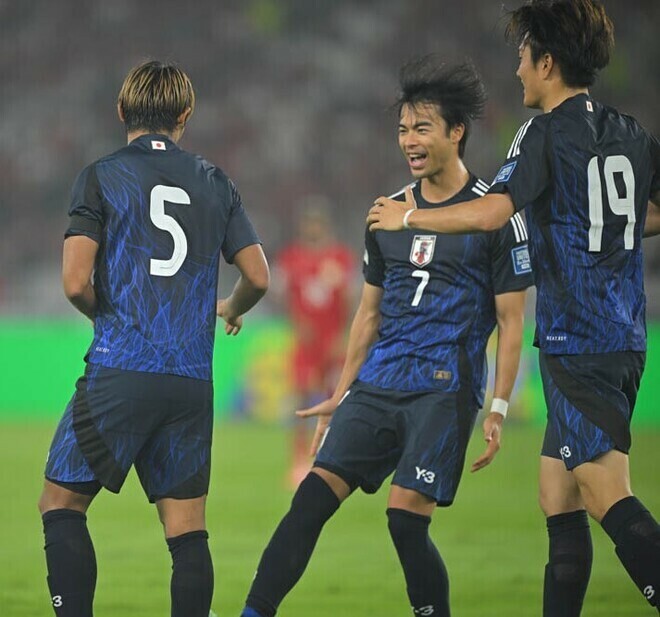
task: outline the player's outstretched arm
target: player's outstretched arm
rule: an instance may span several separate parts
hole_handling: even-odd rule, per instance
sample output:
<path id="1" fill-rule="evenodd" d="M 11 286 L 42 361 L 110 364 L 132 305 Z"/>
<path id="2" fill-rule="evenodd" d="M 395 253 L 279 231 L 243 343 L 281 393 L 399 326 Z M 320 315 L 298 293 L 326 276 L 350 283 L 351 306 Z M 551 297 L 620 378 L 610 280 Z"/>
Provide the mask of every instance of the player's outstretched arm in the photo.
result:
<path id="1" fill-rule="evenodd" d="M 237 335 L 242 326 L 242 315 L 251 309 L 265 294 L 269 286 L 270 278 L 268 263 L 260 245 L 256 244 L 245 247 L 237 252 L 234 258 L 234 264 L 238 269 L 241 275 L 234 288 L 229 298 L 217 300 L 217 315 L 225 320 L 225 332 L 229 335 Z"/>
<path id="2" fill-rule="evenodd" d="M 83 235 L 69 236 L 64 242 L 63 257 L 62 278 L 64 293 L 74 307 L 93 321 L 95 314 L 97 302 L 92 280 L 95 261 L 99 245 L 95 240 Z"/>
<path id="3" fill-rule="evenodd" d="M 488 194 L 477 199 L 442 208 L 416 209 L 410 187 L 406 191 L 406 201 L 402 202 L 383 197 L 377 198 L 367 217 L 367 223 L 371 231 L 379 230 L 396 231 L 406 228 L 422 229 L 450 234 L 456 234 L 493 231 L 504 226 L 515 212 L 513 202 L 508 194 Z M 409 213 L 404 223 L 404 218 L 409 210 L 415 210 Z"/>
<path id="4" fill-rule="evenodd" d="M 494 403 L 492 410 L 486 417 L 483 424 L 483 430 L 484 438 L 487 444 L 485 452 L 472 464 L 471 472 L 477 471 L 491 463 L 500 448 L 500 440 L 503 420 L 506 414 L 505 402 L 508 404 L 518 371 L 522 342 L 524 317 L 525 297 L 526 291 L 517 291 L 497 295 L 495 299 L 498 334 L 494 391 L 493 397 Z"/>
<path id="5" fill-rule="evenodd" d="M 660 191 L 648 203 L 648 207 L 643 236 L 646 237 L 654 236 L 660 234 Z"/>
<path id="6" fill-rule="evenodd" d="M 377 339 L 381 316 L 380 309 L 380 304 L 383 294 L 383 288 L 364 283 L 361 299 L 351 325 L 344 364 L 336 387 L 333 396 L 310 408 L 297 411 L 296 414 L 301 417 L 309 417 L 314 416 L 318 417 L 317 425 L 311 448 L 311 456 L 315 455 L 318 449 L 331 417 L 352 383 L 356 378 L 362 365 L 366 358 L 370 348 Z"/>

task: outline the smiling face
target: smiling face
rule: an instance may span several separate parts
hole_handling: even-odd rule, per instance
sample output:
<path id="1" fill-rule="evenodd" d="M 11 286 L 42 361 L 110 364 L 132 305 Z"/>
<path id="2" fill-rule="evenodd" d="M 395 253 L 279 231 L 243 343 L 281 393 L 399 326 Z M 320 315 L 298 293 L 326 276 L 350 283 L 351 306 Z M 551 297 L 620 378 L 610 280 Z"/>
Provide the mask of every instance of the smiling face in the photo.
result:
<path id="1" fill-rule="evenodd" d="M 404 104 L 401 109 L 398 131 L 399 145 L 407 161 L 412 175 L 415 179 L 429 178 L 441 174 L 449 161 L 458 157 L 458 145 L 465 129 L 461 124 L 450 129 L 434 104 L 426 103 L 418 103 L 414 105 Z"/>
<path id="2" fill-rule="evenodd" d="M 523 85 L 523 103 L 526 107 L 533 108 L 542 108 L 543 89 L 544 57 L 540 58 L 537 63 L 534 63 L 530 45 L 524 41 L 519 48 L 519 54 L 520 62 L 516 74 L 520 79 Z"/>

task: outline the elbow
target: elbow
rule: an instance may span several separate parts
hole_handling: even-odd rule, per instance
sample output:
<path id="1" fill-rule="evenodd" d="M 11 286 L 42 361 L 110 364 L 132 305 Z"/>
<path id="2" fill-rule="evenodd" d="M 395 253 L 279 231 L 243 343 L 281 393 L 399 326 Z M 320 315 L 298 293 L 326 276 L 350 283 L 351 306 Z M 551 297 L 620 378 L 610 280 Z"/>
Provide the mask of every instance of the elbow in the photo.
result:
<path id="1" fill-rule="evenodd" d="M 74 301 L 84 296 L 88 283 L 87 281 L 84 281 L 72 279 L 63 279 L 63 289 L 65 295 L 69 301 Z"/>
<path id="2" fill-rule="evenodd" d="M 508 213 L 497 212 L 494 208 L 494 211 L 487 213 L 485 216 L 481 217 L 478 223 L 482 232 L 492 232 L 501 229 L 512 216 Z"/>
<path id="3" fill-rule="evenodd" d="M 263 296 L 267 292 L 270 285 L 270 273 L 267 267 L 264 270 L 251 276 L 249 282 L 253 289 L 258 293 Z"/>

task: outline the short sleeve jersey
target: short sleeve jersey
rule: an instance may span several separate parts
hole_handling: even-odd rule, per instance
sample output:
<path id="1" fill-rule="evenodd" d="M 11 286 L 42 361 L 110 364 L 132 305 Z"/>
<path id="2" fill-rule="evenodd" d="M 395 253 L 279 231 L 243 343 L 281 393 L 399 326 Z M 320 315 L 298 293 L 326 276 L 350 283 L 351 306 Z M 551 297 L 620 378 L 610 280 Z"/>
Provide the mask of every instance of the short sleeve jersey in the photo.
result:
<path id="1" fill-rule="evenodd" d="M 530 235 L 530 252 L 537 290 L 536 327 L 536 345 L 549 354 L 579 354 L 621 351 L 644 351 L 646 347 L 645 309 L 641 242 L 649 197 L 660 190 L 660 149 L 656 140 L 643 130 L 635 120 L 580 94 L 565 101 L 551 112 L 535 117 L 520 128 L 508 152 L 507 160 L 496 176 L 490 189 L 492 193 L 509 192 L 517 212 L 525 208 Z"/>
<path id="2" fill-rule="evenodd" d="M 222 171 L 201 158 L 184 151 L 164 135 L 143 135 L 127 146 L 85 168 L 73 186 L 69 225 L 65 236 L 85 235 L 99 243 L 94 275 L 94 286 L 98 303 L 94 324 L 94 338 L 86 358 L 89 362 L 112 368 L 179 375 L 210 381 L 216 321 L 216 298 L 220 252 L 229 263 L 238 251 L 259 241 L 242 205 L 238 190 Z"/>
<path id="3" fill-rule="evenodd" d="M 303 323 L 313 330 L 314 337 L 332 337 L 344 330 L 348 320 L 346 296 L 356 269 L 356 259 L 352 251 L 346 246 L 338 242 L 316 247 L 296 242 L 283 249 L 277 260 L 277 266 L 283 278 L 290 319 Z"/>
<path id="4" fill-rule="evenodd" d="M 485 352 L 488 339 L 496 324 L 495 295 L 526 289 L 533 284 L 527 245 L 527 230 L 522 215 L 516 214 L 506 226 L 497 231 L 481 234 L 448 235 L 422 230 L 383 231 L 367 232 L 363 271 L 366 282 L 383 288 L 379 339 L 371 348 L 358 376 L 360 380 L 382 388 L 400 391 L 438 391 L 455 392 L 461 387 L 471 388 L 479 405 L 483 404 L 487 373 Z M 413 192 L 419 208 L 443 207 L 482 196 L 489 188 L 484 181 L 472 176 L 465 187 L 451 199 L 440 204 L 428 203 L 422 198 L 419 183 L 413 184 Z M 393 197 L 403 201 L 403 192 Z"/>

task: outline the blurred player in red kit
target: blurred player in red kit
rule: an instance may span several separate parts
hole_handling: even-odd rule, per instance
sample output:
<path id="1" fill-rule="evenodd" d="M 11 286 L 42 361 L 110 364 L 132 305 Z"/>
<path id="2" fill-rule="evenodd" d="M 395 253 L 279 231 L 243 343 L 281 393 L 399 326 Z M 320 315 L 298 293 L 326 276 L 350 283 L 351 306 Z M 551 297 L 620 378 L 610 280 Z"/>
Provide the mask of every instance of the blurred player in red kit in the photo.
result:
<path id="1" fill-rule="evenodd" d="M 352 284 L 357 262 L 353 249 L 335 239 L 324 197 L 309 199 L 299 217 L 297 238 L 283 248 L 276 261 L 276 281 L 293 333 L 293 343 L 290 363 L 292 386 L 296 397 L 295 404 L 301 408 L 309 406 L 327 397 L 332 390 L 343 361 L 346 331 L 351 310 Z M 308 454 L 311 431 L 304 420 L 294 420 L 291 443 L 292 457 L 289 483 L 294 489 L 308 472 L 311 464 Z"/>

